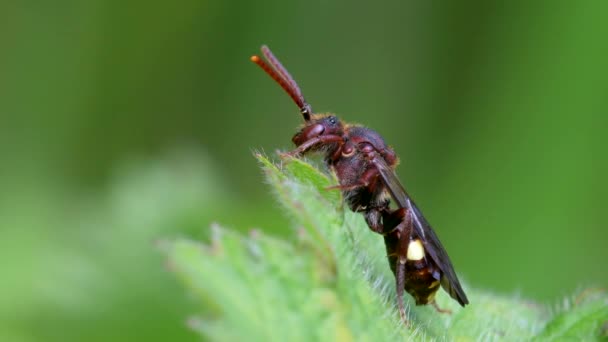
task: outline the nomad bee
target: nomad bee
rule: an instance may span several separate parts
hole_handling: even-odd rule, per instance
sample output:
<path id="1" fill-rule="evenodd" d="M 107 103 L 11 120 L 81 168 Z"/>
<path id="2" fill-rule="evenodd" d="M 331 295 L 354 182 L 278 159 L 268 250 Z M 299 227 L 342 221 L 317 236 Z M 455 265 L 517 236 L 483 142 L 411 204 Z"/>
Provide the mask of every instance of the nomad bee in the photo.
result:
<path id="1" fill-rule="evenodd" d="M 297 148 L 286 155 L 296 156 L 312 152 L 318 152 L 324 154 L 325 163 L 335 172 L 340 184 L 331 188 L 341 190 L 346 201 L 352 211 L 362 213 L 371 230 L 384 236 L 388 260 L 396 279 L 398 306 L 402 318 L 406 321 L 403 300 L 404 289 L 413 296 L 417 305 L 432 304 L 439 312 L 450 312 L 437 307 L 434 298 L 440 286 L 463 307 L 469 303 L 457 277 L 447 253 L 433 230 L 411 198 L 403 188 L 394 171 L 398 163 L 398 159 L 395 153 L 377 132 L 362 126 L 342 123 L 334 114 L 314 114 L 310 105 L 305 100 L 297 84 L 288 72 L 266 46 L 262 46 L 261 50 L 269 64 L 255 54 L 250 59 L 259 66 L 283 88 L 298 106 L 305 122 L 292 139 Z M 396 202 L 397 209 L 390 209 L 390 198 Z"/>

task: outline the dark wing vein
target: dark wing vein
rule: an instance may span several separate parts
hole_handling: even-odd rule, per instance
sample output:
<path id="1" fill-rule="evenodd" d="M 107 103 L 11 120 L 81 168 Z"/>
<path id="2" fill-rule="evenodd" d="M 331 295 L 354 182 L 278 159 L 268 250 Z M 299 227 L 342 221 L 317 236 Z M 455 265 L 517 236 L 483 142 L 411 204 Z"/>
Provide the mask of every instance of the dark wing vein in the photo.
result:
<path id="1" fill-rule="evenodd" d="M 443 273 L 445 277 L 441 282 L 445 290 L 456 300 L 463 306 L 469 303 L 465 293 L 460 284 L 451 262 L 447 253 L 436 234 L 406 191 L 397 177 L 393 169 L 388 166 L 382 157 L 376 155 L 372 162 L 378 170 L 381 177 L 387 189 L 399 207 L 408 209 L 412 214 L 414 229 L 416 233 L 422 240 L 428 253 Z"/>

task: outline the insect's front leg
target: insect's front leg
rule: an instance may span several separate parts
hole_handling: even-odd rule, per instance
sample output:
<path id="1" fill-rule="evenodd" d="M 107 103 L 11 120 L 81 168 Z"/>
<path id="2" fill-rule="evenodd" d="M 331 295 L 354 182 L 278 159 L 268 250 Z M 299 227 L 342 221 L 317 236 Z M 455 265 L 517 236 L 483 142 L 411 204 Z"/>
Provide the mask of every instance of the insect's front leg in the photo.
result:
<path id="1" fill-rule="evenodd" d="M 343 137 L 338 135 L 322 135 L 310 139 L 306 141 L 300 145 L 295 149 L 289 152 L 280 154 L 281 157 L 296 157 L 300 155 L 305 153 L 316 145 L 319 144 L 338 143 L 343 142 Z"/>

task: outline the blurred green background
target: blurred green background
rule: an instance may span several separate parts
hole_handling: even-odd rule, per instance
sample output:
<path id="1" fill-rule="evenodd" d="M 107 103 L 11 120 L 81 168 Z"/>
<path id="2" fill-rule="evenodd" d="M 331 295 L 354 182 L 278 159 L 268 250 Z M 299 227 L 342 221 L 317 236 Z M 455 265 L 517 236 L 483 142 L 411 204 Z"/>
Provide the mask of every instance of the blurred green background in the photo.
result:
<path id="1" fill-rule="evenodd" d="M 175 236 L 205 237 L 210 221 L 243 230 L 259 227 L 277 235 L 290 235 L 289 224 L 267 189 L 251 152 L 291 148 L 290 139 L 301 119 L 289 97 L 248 59 L 267 43 L 296 78 L 315 111 L 334 111 L 346 121 L 362 123 L 379 131 L 401 156 L 399 175 L 443 240 L 460 274 L 468 285 L 554 304 L 577 288 L 608 284 L 606 210 L 607 182 L 608 28 L 605 2 L 579 1 L 469 3 L 396 1 L 373 5 L 364 1 L 274 1 L 260 2 L 202 1 L 148 2 L 58 0 L 53 2 L 11 1 L 0 3 L 0 214 L 0 339 L 5 341 L 126 340 L 196 340 L 184 323 L 195 308 L 166 268 L 154 241 Z"/>

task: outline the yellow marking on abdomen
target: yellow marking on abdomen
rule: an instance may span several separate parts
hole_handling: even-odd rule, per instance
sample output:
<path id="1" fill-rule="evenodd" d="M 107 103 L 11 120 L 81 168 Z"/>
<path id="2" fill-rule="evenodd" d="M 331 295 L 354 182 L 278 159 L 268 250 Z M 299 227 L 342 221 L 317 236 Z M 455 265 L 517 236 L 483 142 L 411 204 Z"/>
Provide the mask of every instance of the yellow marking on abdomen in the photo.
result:
<path id="1" fill-rule="evenodd" d="M 423 246 L 420 240 L 416 239 L 411 241 L 410 242 L 408 246 L 407 256 L 407 260 L 417 261 L 422 260 L 425 256 L 425 251 Z"/>

